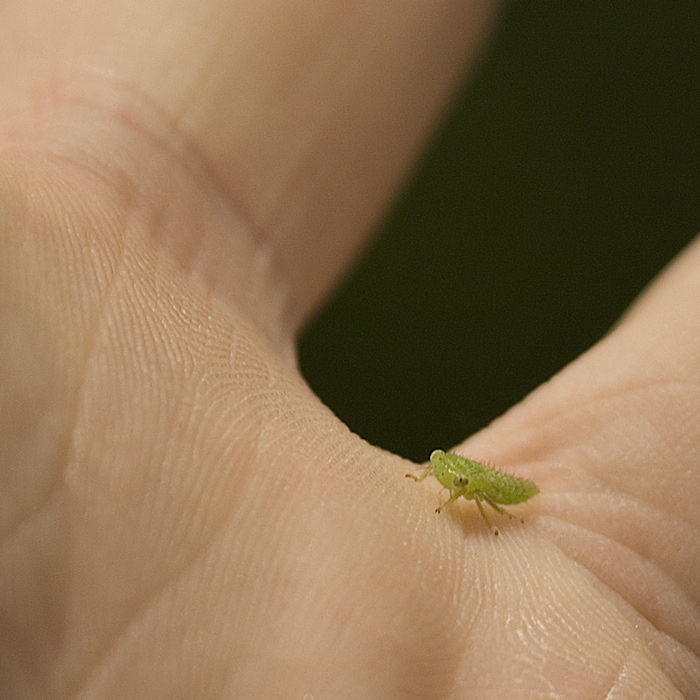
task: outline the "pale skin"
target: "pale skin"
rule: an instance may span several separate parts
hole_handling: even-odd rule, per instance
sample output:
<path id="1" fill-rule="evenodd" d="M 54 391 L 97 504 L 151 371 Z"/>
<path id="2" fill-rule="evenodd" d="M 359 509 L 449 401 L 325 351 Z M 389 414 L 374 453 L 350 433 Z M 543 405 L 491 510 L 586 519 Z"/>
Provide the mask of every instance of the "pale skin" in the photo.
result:
<path id="1" fill-rule="evenodd" d="M 307 389 L 292 360 L 297 327 L 322 300 L 389 201 L 455 86 L 476 57 L 496 11 L 488 2 L 323 3 L 312 17 L 305 2 L 185 0 L 77 2 L 10 0 L 0 6 L 0 643 L 0 687 L 4 699 L 243 698 L 355 699 L 430 698 L 697 698 L 700 685 L 700 389 L 700 247 L 696 244 L 669 269 L 610 335 L 532 396 L 457 449 L 537 482 L 538 498 L 512 508 L 526 523 L 504 521 L 495 539 L 463 498 L 436 517 L 443 496 L 437 482 L 418 488 L 403 476 L 419 468 L 365 444 L 346 429 Z"/>

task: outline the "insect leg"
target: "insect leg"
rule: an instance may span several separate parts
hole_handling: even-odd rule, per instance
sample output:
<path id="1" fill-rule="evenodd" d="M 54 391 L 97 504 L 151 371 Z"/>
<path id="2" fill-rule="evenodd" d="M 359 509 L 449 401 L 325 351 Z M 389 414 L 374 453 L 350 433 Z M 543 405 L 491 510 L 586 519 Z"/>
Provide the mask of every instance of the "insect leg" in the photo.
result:
<path id="1" fill-rule="evenodd" d="M 475 493 L 474 498 L 481 515 L 488 526 L 493 532 L 496 537 L 499 533 L 498 529 L 492 525 L 487 516 L 485 512 L 481 503 L 481 497 Z"/>
<path id="2" fill-rule="evenodd" d="M 486 502 L 499 513 L 508 517 L 511 519 L 517 519 L 524 523 L 523 517 L 513 515 L 505 510 L 486 495 L 484 493 L 483 497 Z"/>
<path id="3" fill-rule="evenodd" d="M 439 506 L 435 511 L 436 513 L 440 513 L 442 509 L 449 505 L 455 501 L 464 494 L 458 491 L 453 491 L 449 499 L 444 503 Z"/>
<path id="4" fill-rule="evenodd" d="M 432 465 L 423 470 L 419 476 L 414 475 L 409 473 L 405 474 L 405 478 L 410 478 L 417 482 L 423 481 L 432 471 Z"/>

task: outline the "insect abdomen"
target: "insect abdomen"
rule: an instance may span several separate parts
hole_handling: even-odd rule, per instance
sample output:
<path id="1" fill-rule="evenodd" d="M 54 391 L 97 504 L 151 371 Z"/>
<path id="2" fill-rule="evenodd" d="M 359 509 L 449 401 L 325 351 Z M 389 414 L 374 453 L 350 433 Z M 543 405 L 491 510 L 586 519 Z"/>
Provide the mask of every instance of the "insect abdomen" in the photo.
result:
<path id="1" fill-rule="evenodd" d="M 492 478 L 488 486 L 484 491 L 487 496 L 497 503 L 506 505 L 511 504 L 520 503 L 528 500 L 539 492 L 537 485 L 531 481 L 509 475 L 493 470 Z"/>

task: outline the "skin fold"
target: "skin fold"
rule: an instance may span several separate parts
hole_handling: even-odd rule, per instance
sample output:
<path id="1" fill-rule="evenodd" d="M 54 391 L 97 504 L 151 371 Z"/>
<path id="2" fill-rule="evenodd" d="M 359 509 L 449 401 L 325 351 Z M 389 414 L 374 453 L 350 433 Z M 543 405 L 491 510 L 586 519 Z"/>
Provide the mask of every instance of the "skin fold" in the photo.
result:
<path id="1" fill-rule="evenodd" d="M 495 539 L 464 498 L 437 517 L 434 510 L 446 497 L 433 479 L 418 488 L 403 476 L 418 467 L 372 447 L 342 425 L 306 386 L 294 363 L 294 333 L 341 275 L 400 184 L 457 85 L 478 55 L 498 10 L 489 2 L 332 3 L 179 1 L 75 3 L 9 0 L 0 6 L 0 646 L 0 695 L 8 700 L 161 698 L 438 699 L 544 698 L 673 699 L 700 697 L 700 381 L 700 248 L 695 243 L 658 279 L 609 336 L 493 424 L 458 447 L 460 451 L 538 483 L 539 495 L 509 509 L 526 521 L 502 519 Z"/>

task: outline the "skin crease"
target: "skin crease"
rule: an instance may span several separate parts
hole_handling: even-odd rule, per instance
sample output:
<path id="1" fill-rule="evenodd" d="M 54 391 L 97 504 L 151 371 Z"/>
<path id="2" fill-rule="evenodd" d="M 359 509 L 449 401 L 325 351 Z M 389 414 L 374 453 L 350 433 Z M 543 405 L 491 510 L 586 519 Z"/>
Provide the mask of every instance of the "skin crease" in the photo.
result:
<path id="1" fill-rule="evenodd" d="M 0 8 L 0 479 L 0 692 L 7 699 L 225 698 L 376 699 L 700 698 L 700 468 L 700 389 L 700 246 L 694 244 L 660 279 L 608 337 L 495 423 L 457 448 L 538 483 L 540 494 L 514 510 L 526 523 L 501 518 L 495 539 L 464 499 L 437 516 L 444 494 L 433 480 L 419 489 L 402 475 L 418 467 L 371 447 L 348 431 L 307 389 L 293 362 L 293 334 L 338 277 L 400 183 L 467 65 L 472 65 L 496 11 L 485 2 L 325 3 L 314 17 L 302 2 L 76 2 L 70 8 L 47 0 L 9 1 Z"/>

